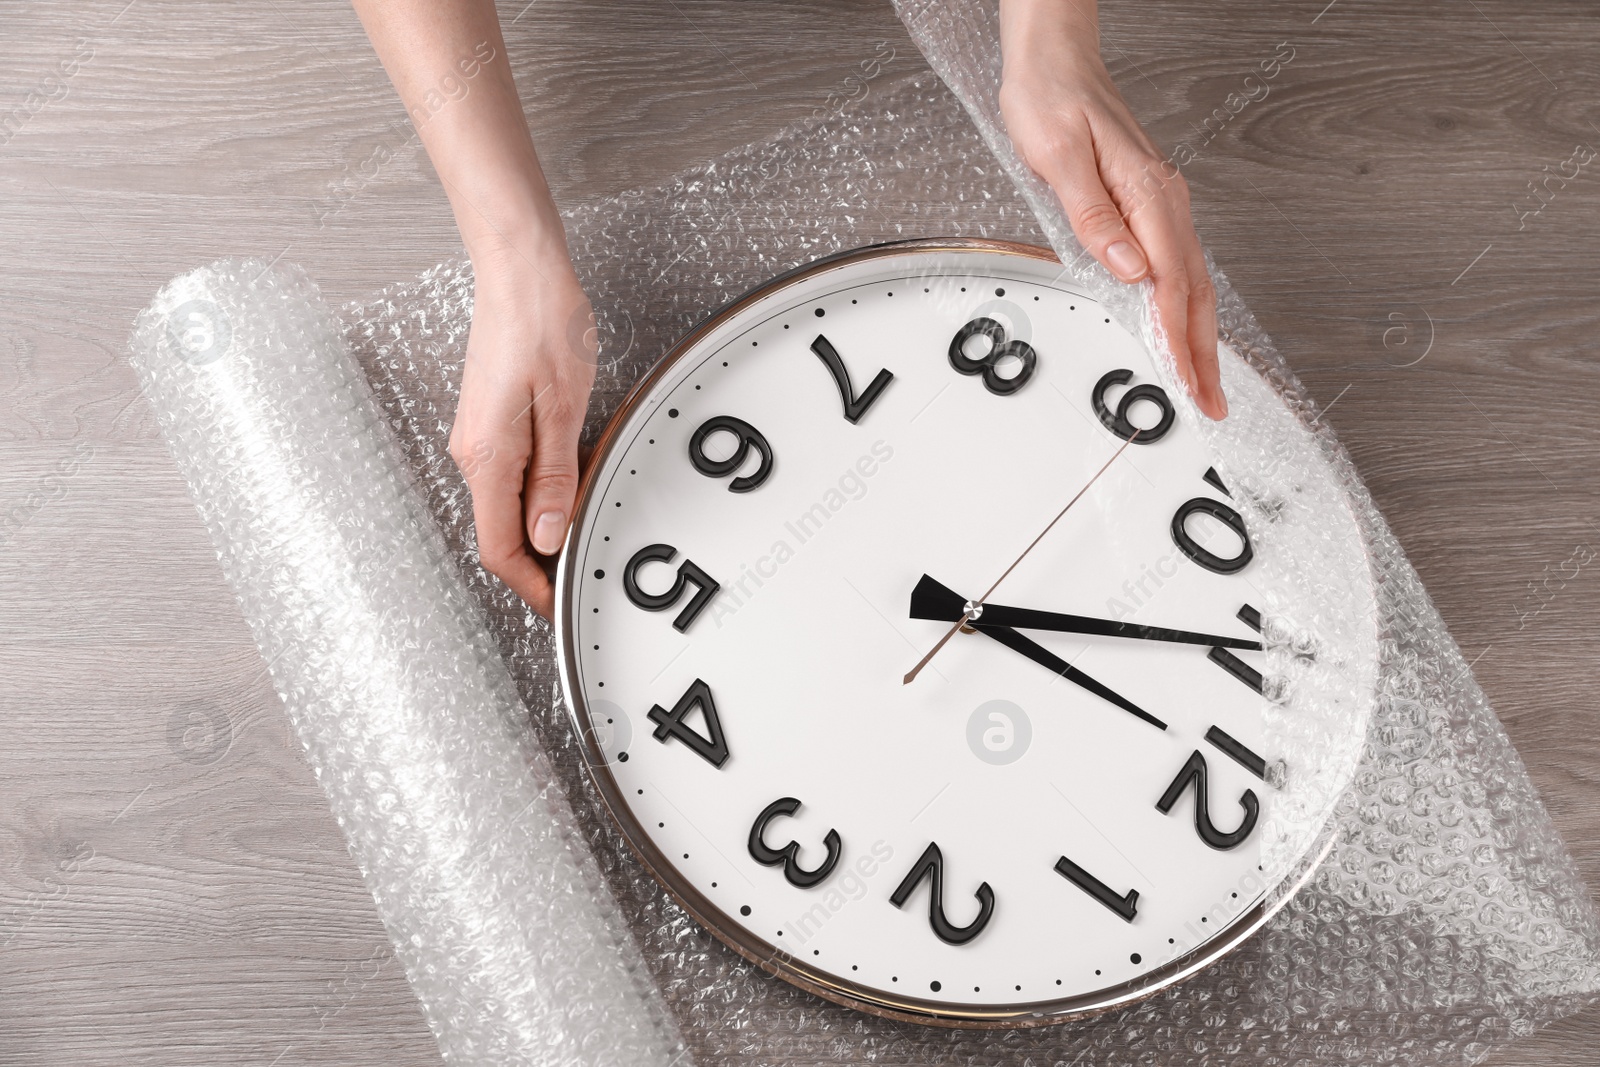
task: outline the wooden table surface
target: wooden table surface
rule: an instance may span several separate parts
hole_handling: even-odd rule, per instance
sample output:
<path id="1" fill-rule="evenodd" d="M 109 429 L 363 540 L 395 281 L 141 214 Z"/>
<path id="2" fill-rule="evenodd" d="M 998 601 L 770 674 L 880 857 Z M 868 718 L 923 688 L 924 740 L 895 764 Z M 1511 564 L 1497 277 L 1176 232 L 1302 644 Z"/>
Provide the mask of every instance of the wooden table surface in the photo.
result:
<path id="1" fill-rule="evenodd" d="M 409 276 L 459 249 L 439 186 L 350 8 L 334 1 L 0 0 L 0 442 L 0 1065 L 438 1064 L 438 1053 L 280 705 L 123 352 L 132 317 L 168 277 L 220 255 L 283 256 L 303 263 L 336 303 Z M 1569 182 L 1550 180 L 1580 145 L 1600 146 L 1600 21 L 1587 5 L 1553 0 L 1334 0 L 1245 5 L 1237 0 L 1106 0 L 1105 49 L 1121 88 L 1161 144 L 1201 144 L 1204 119 L 1285 41 L 1294 55 L 1264 97 L 1224 123 L 1187 168 L 1201 234 L 1334 424 L 1476 671 L 1591 885 L 1600 885 L 1600 741 L 1593 646 L 1600 629 L 1599 400 L 1600 163 Z M 906 73 L 922 63 L 885 2 L 696 0 L 517 0 L 501 6 L 528 113 L 559 200 L 570 206 L 650 183 L 809 114 L 886 40 Z M 1600 1010 L 1591 1010 L 1493 1056 L 1491 1063 L 1559 1065 L 1600 1062 Z"/>

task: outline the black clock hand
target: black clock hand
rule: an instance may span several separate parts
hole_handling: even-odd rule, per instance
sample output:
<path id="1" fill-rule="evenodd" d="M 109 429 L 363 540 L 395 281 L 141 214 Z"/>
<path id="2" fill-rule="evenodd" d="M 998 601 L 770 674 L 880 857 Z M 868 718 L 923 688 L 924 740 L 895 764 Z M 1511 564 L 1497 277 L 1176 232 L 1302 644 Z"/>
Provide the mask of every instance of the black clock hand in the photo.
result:
<path id="1" fill-rule="evenodd" d="M 1010 627 L 988 624 L 986 620 L 978 620 L 968 624 L 974 629 L 1133 715 L 1163 730 L 1168 729 L 1166 724 L 1116 692 Z"/>
<path id="2" fill-rule="evenodd" d="M 991 609 L 985 605 L 979 618 L 967 621 L 967 626 L 993 639 L 1131 714 L 1163 730 L 1168 729 L 1166 724 L 1105 685 L 1008 626 L 990 622 L 989 614 Z M 955 598 L 954 603 L 944 602 L 949 609 L 938 613 L 919 614 L 917 596 L 913 595 L 912 617 L 941 621 L 966 619 L 966 608 L 964 599 L 925 576 L 918 588 L 919 592 L 929 584 Z"/>
<path id="3" fill-rule="evenodd" d="M 985 603 L 980 616 L 983 623 L 1007 627 L 1191 644 L 1260 651 L 1263 645 L 1257 641 L 1060 613 Z M 947 621 L 963 616 L 965 600 L 956 593 L 925 574 L 913 591 L 911 601 L 911 618 Z"/>
<path id="4" fill-rule="evenodd" d="M 994 591 L 1015 569 L 1094 483 L 1139 436 L 1144 431 L 1136 429 L 1106 462 L 1001 574 L 983 595 L 962 611 L 962 617 L 957 619 L 933 647 L 903 678 L 903 684 L 910 684 L 938 652 L 948 643 L 963 624 L 978 617 L 987 599 Z"/>

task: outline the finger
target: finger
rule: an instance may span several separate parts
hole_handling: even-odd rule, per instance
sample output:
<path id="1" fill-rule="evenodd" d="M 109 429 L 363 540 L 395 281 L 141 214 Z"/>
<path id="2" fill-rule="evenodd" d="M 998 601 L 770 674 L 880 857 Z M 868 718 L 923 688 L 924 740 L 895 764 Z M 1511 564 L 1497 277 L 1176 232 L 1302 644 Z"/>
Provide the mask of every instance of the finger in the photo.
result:
<path id="1" fill-rule="evenodd" d="M 1214 419 L 1226 413 L 1218 410 L 1210 393 L 1200 390 L 1190 343 L 1190 298 L 1196 283 L 1192 279 L 1187 259 L 1181 218 L 1186 218 L 1186 206 L 1166 200 L 1134 214 L 1130 222 L 1145 247 L 1149 249 L 1157 320 L 1172 352 L 1179 377 L 1202 412 Z M 1201 278 L 1202 288 L 1209 287 L 1209 279 Z M 1214 360 L 1214 330 L 1212 336 Z"/>
<path id="2" fill-rule="evenodd" d="M 534 399 L 534 450 L 525 475 L 525 516 L 529 539 L 537 553 L 554 556 L 560 551 L 572 513 L 578 481 L 578 462 L 577 449 L 586 400 L 586 389 L 574 394 L 573 387 L 557 383 L 545 387 Z"/>
<path id="3" fill-rule="evenodd" d="M 1185 213 L 1186 249 L 1186 268 L 1190 283 L 1188 318 L 1189 349 L 1199 395 L 1206 398 L 1201 409 L 1213 419 L 1224 419 L 1228 413 L 1228 403 L 1221 387 L 1217 332 L 1216 294 L 1198 237 L 1194 232 L 1192 222 Z"/>
<path id="4" fill-rule="evenodd" d="M 1068 216 L 1073 231 L 1086 250 L 1124 283 L 1138 282 L 1150 273 L 1148 254 L 1108 191 L 1099 171 L 1090 135 L 1085 129 L 1080 145 L 1064 145 L 1043 154 L 1036 169 L 1055 192 Z"/>
<path id="5" fill-rule="evenodd" d="M 481 377 L 479 365 L 469 358 L 462 385 L 462 402 L 449 440 L 450 453 L 467 482 L 471 496 L 480 563 L 526 601 L 536 607 L 553 601 L 549 580 L 529 550 L 523 530 L 522 488 L 531 445 L 531 427 L 524 412 L 520 417 L 512 410 L 499 411 L 509 400 L 511 392 Z M 481 398 L 488 398 L 488 410 L 479 407 Z"/>
<path id="6" fill-rule="evenodd" d="M 1186 183 L 1176 174 L 1156 186 L 1133 184 L 1127 196 L 1134 201 L 1126 205 L 1129 224 L 1149 251 L 1158 317 L 1172 351 L 1179 374 L 1200 410 L 1212 419 L 1226 418 L 1227 404 L 1220 387 L 1216 342 L 1215 290 L 1193 225 Z"/>
<path id="7" fill-rule="evenodd" d="M 523 511 L 523 468 L 518 461 L 492 457 L 473 465 L 468 481 L 471 491 L 480 562 L 540 614 L 548 618 L 553 608 L 553 590 L 550 579 L 529 550 L 524 530 Z"/>

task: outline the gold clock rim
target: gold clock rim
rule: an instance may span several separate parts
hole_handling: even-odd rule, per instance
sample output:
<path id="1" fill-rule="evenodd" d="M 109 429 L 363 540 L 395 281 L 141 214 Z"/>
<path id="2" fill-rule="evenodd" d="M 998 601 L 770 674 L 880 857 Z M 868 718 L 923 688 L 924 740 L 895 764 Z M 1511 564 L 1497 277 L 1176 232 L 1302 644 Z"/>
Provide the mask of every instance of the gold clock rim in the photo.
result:
<path id="1" fill-rule="evenodd" d="M 676 341 L 634 385 L 600 434 L 580 482 L 576 505 L 556 573 L 555 622 L 560 677 L 570 719 L 591 778 L 608 813 L 631 851 L 661 887 L 701 926 L 759 969 L 835 1004 L 893 1020 L 962 1029 L 1017 1029 L 1079 1020 L 1142 1000 L 1183 980 L 1238 947 L 1292 899 L 1324 859 L 1335 840 L 1326 828 L 1295 869 L 1222 933 L 1185 954 L 1128 982 L 1072 997 L 996 1005 L 945 1004 L 888 994 L 822 971 L 757 937 L 706 897 L 655 844 L 631 810 L 596 739 L 584 696 L 575 685 L 577 652 L 572 623 L 578 538 L 592 512 L 598 478 L 623 426 L 659 382 L 707 336 L 751 305 L 821 274 L 870 261 L 944 253 L 979 252 L 1061 264 L 1052 249 L 1016 242 L 971 238 L 929 238 L 880 243 L 831 254 L 778 275 L 715 310 Z"/>

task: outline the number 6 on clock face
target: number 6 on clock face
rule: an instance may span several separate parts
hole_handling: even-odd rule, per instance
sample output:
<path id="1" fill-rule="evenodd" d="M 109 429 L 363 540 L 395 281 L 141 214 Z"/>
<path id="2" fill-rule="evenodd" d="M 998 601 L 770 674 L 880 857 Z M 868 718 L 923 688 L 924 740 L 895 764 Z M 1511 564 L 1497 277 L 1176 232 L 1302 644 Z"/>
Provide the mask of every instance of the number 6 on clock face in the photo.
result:
<path id="1" fill-rule="evenodd" d="M 760 465 L 754 473 L 733 478 L 728 487 L 730 492 L 745 493 L 760 487 L 772 473 L 774 462 L 774 453 L 765 436 L 748 422 L 732 416 L 722 415 L 708 419 L 697 428 L 689 442 L 689 458 L 695 469 L 707 477 L 720 478 L 736 472 L 753 450 L 760 456 Z M 724 459 L 714 459 L 705 452 L 707 441 L 716 433 L 731 433 L 738 441 L 734 454 Z"/>
<path id="2" fill-rule="evenodd" d="M 1037 1024 L 1123 1003 L 1200 970 L 1265 922 L 1292 873 L 1268 866 L 1260 830 L 1280 810 L 1297 760 L 1348 767 L 1360 752 L 1369 706 L 1343 705 L 1318 744 L 1280 745 L 1268 710 L 1290 716 L 1305 687 L 1278 686 L 1255 604 L 1293 605 L 1249 540 L 1263 493 L 1295 501 L 1277 522 L 1314 524 L 1318 546 L 1360 536 L 1331 469 L 1282 485 L 1243 469 L 1235 493 L 1212 468 L 1235 469 L 1210 453 L 1147 351 L 1046 254 L 1010 246 L 934 243 L 873 249 L 804 269 L 729 305 L 676 345 L 622 406 L 589 465 L 557 583 L 562 683 L 596 788 L 647 869 L 709 929 L 748 959 L 818 995 L 893 1018 L 963 1025 Z M 1105 466 L 1105 470 L 909 686 L 902 679 L 1045 524 Z M 1331 554 L 1314 562 L 1319 583 L 1345 583 L 1358 612 L 1374 602 L 1365 557 Z M 1317 668 L 1376 661 L 1376 646 L 1317 632 Z M 1230 400 L 1255 413 L 1277 399 L 1241 363 L 1230 368 Z"/>

